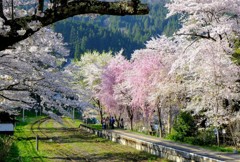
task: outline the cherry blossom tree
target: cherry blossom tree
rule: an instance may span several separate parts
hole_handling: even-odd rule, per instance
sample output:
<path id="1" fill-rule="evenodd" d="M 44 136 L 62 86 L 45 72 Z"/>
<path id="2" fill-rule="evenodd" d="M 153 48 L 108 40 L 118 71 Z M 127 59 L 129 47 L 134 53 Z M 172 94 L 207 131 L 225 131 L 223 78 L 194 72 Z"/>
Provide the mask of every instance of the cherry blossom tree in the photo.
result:
<path id="1" fill-rule="evenodd" d="M 183 26 L 176 35 L 187 38 L 182 45 L 186 48 L 181 52 L 179 57 L 173 65 L 173 71 L 178 71 L 176 77 L 181 78 L 186 87 L 186 90 L 190 101 L 186 107 L 190 110 L 194 109 L 195 114 L 201 115 L 206 115 L 208 120 L 208 124 L 214 124 L 216 127 L 224 124 L 232 126 L 231 123 L 235 123 L 239 115 L 238 106 L 239 108 L 239 66 L 233 65 L 234 51 L 234 45 L 239 41 L 240 31 L 239 20 L 240 12 L 239 8 L 240 2 L 239 0 L 234 0 L 226 1 L 222 0 L 218 1 L 190 0 L 185 1 L 181 0 L 173 0 L 167 6 L 170 12 L 168 16 L 170 16 L 177 13 L 182 15 Z M 207 39 L 207 41 L 200 40 L 202 39 Z"/>
<path id="2" fill-rule="evenodd" d="M 104 106 L 106 112 L 116 117 L 117 122 L 120 120 L 121 116 L 124 112 L 125 111 L 127 111 L 129 119 L 130 119 L 131 126 L 131 130 L 132 128 L 133 113 L 131 113 L 130 109 L 130 102 L 126 103 L 124 99 L 121 99 L 127 95 L 124 89 L 125 88 L 120 85 L 126 80 L 124 73 L 130 69 L 131 65 L 129 61 L 125 59 L 122 55 L 122 50 L 121 52 L 113 57 L 109 62 L 103 72 L 101 79 L 101 88 L 98 95 L 101 102 Z"/>
<path id="3" fill-rule="evenodd" d="M 170 11 L 168 15 L 169 16 L 176 14 L 182 15 L 182 19 L 183 25 L 181 29 L 176 33 L 178 34 L 187 36 L 192 39 L 200 39 L 198 38 L 209 39 L 215 41 L 225 39 L 232 40 L 232 37 L 239 36 L 240 32 L 239 17 L 240 19 L 240 9 L 239 11 L 240 0 L 227 0 L 229 1 L 221 0 L 216 1 L 196 0 L 173 0 L 166 5 Z"/>
<path id="4" fill-rule="evenodd" d="M 153 83 L 155 80 L 157 75 L 159 75 L 159 71 L 160 71 L 163 65 L 161 61 L 161 58 L 156 51 L 146 48 L 148 49 L 143 49 L 134 51 L 131 61 L 132 65 L 131 69 L 126 76 L 127 77 L 126 82 L 129 87 L 132 98 L 131 105 L 136 108 L 139 109 L 143 116 L 146 121 L 145 121 L 147 128 L 154 112 L 155 107 L 150 103 L 148 101 L 148 96 L 152 88 Z"/>
<path id="5" fill-rule="evenodd" d="M 77 80 L 80 86 L 86 90 L 84 91 L 90 91 L 89 96 L 88 96 L 92 103 L 93 101 L 96 106 L 94 107 L 97 108 L 100 114 L 101 119 L 102 119 L 103 113 L 103 108 L 100 102 L 98 94 L 101 89 L 101 81 L 102 83 L 101 77 L 105 67 L 107 66 L 107 64 L 112 57 L 112 56 L 111 52 L 107 53 L 103 53 L 101 54 L 95 51 L 93 52 L 87 52 L 82 55 L 80 61 L 75 62 L 75 65 L 78 66 L 78 67 L 74 73 L 75 78 L 76 82 Z"/>
<path id="6" fill-rule="evenodd" d="M 6 111 L 10 113 L 15 113 L 17 108 L 23 108 L 27 109 L 36 108 L 42 108 L 45 113 L 52 115 L 51 111 L 55 109 L 61 113 L 69 115 L 65 110 L 66 107 L 79 106 L 78 96 L 74 95 L 76 93 L 67 86 L 71 78 L 59 70 L 60 64 L 64 61 L 63 56 L 67 55 L 68 51 L 64 47 L 63 39 L 61 35 L 55 33 L 48 29 L 43 29 L 35 35 L 15 45 L 13 49 L 4 50 L 0 52 L 0 69 L 1 73 L 0 78 L 0 99 L 1 105 L 0 107 L 1 111 Z"/>
<path id="7" fill-rule="evenodd" d="M 48 1 L 40 0 L 36 1 L 32 0 L 0 0 L 0 40 L 1 44 L 0 46 L 0 50 L 3 50 L 16 43 L 27 38 L 42 28 L 60 20 L 77 15 L 88 14 L 98 14 L 103 15 L 107 14 L 112 15 L 132 15 L 147 14 L 149 11 L 147 4 L 142 4 L 139 0 L 108 2 L 110 1 L 86 0 L 75 0 L 71 1 L 65 0 L 52 0 Z"/>
<path id="8" fill-rule="evenodd" d="M 128 118 L 130 122 L 130 129 L 133 130 L 133 121 L 136 117 L 138 113 L 139 112 L 137 108 L 132 105 L 132 97 L 130 92 L 130 88 L 127 82 L 124 79 L 124 81 L 119 83 L 115 85 L 114 86 L 114 98 L 116 101 L 121 111 L 122 107 L 124 109 L 124 113 L 126 113 Z M 122 76 L 125 76 L 125 73 L 127 73 L 128 70 L 122 74 Z M 125 78 L 126 80 L 126 77 Z"/>
<path id="9" fill-rule="evenodd" d="M 233 91 L 237 85 L 237 80 L 239 80 L 239 76 L 240 70 L 239 66 L 233 63 L 231 59 L 231 55 L 226 53 L 226 51 L 231 51 L 231 48 L 226 49 L 222 48 L 224 47 L 223 42 L 215 42 L 203 40 L 199 40 L 198 42 L 194 44 L 177 59 L 173 66 L 173 68 L 176 73 L 177 77 L 182 78 L 183 81 L 187 88 L 188 94 L 190 96 L 191 102 L 187 106 L 187 110 L 193 110 L 197 114 L 202 113 L 208 117 L 209 122 L 217 126 L 224 124 L 226 124 L 231 120 L 236 120 L 239 116 L 239 112 L 233 111 L 230 105 L 235 104 L 230 102 L 239 100 L 240 94 Z M 227 100 L 228 103 L 226 107 L 222 104 L 223 100 Z"/>
<path id="10" fill-rule="evenodd" d="M 175 102 L 180 86 L 176 86 L 178 85 L 169 73 L 173 62 L 174 62 L 177 57 L 177 51 L 179 47 L 179 43 L 177 39 L 172 39 L 164 36 L 160 36 L 162 37 L 154 38 L 146 43 L 146 49 L 142 51 L 149 55 L 155 54 L 158 58 L 158 62 L 160 62 L 158 69 L 152 72 L 151 71 L 151 76 L 150 80 L 148 84 L 148 88 L 147 99 L 149 103 L 154 109 L 157 113 L 159 124 L 159 134 L 161 138 L 163 133 L 162 131 L 166 120 L 168 124 L 169 131 L 171 127 L 172 117 L 172 112 L 176 112 L 177 108 L 173 103 Z"/>

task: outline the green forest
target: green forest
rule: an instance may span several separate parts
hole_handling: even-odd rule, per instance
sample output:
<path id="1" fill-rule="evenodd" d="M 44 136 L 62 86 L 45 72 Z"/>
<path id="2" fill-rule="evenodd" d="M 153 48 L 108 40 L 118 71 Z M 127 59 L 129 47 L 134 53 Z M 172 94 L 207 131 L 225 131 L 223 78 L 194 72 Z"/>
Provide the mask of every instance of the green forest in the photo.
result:
<path id="1" fill-rule="evenodd" d="M 111 51 L 114 53 L 124 49 L 124 53 L 127 58 L 131 58 L 131 53 L 136 49 L 144 48 L 144 44 L 152 37 L 164 34 L 169 36 L 173 34 L 180 26 L 177 15 L 166 19 L 167 10 L 164 2 L 152 2 L 149 4 L 150 12 L 148 15 L 140 16 L 98 16 L 94 15 L 90 16 L 79 16 L 67 19 L 63 21 L 56 23 L 54 26 L 55 31 L 63 34 L 64 40 L 68 43 L 68 47 L 70 50 L 70 58 L 74 58 L 76 60 L 80 60 L 80 55 L 86 51 L 93 51 L 95 50 L 100 52 L 107 51 Z"/>

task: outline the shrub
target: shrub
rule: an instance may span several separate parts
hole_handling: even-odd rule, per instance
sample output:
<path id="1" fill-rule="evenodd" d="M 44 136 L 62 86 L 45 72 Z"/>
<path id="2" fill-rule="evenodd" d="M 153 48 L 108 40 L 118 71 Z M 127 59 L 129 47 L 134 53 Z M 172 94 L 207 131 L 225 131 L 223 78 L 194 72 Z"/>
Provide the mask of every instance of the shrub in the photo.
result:
<path id="1" fill-rule="evenodd" d="M 208 144 L 208 146 L 216 144 L 216 138 L 214 134 L 213 128 L 210 128 L 200 131 L 197 137 L 198 139 L 198 143 L 196 144 L 200 145 L 204 145 L 207 146 Z"/>
<path id="2" fill-rule="evenodd" d="M 0 136 L 0 153 L 1 161 L 5 161 L 7 157 L 13 143 L 13 138 L 10 136 Z"/>
<path id="3" fill-rule="evenodd" d="M 192 116 L 189 112 L 180 112 L 176 119 L 175 120 L 173 125 L 173 129 L 171 133 L 168 137 L 169 138 L 177 141 L 181 141 L 183 142 L 186 137 L 191 137 L 195 136 L 197 132 L 196 125 Z M 188 141 L 191 139 L 185 139 Z"/>
<path id="4" fill-rule="evenodd" d="M 187 143 L 194 145 L 198 145 L 199 141 L 199 139 L 195 137 L 184 137 L 184 142 Z"/>

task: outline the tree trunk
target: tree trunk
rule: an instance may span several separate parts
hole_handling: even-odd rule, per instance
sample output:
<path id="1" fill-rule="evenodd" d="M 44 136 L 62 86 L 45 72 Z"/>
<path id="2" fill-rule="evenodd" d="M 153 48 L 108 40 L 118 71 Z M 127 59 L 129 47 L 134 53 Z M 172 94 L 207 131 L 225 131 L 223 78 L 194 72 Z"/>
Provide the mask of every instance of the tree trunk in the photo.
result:
<path id="1" fill-rule="evenodd" d="M 171 132 L 171 123 L 172 115 L 171 111 L 172 109 L 170 105 L 168 113 L 168 125 L 167 123 L 168 127 L 168 134 L 172 133 Z"/>
<path id="2" fill-rule="evenodd" d="M 44 0 L 38 0 L 39 4 L 38 5 L 38 11 L 39 11 L 43 12 L 44 6 Z"/>
<path id="3" fill-rule="evenodd" d="M 114 115 L 116 120 L 117 126 L 117 128 L 120 128 L 120 116 L 118 117 L 115 115 Z"/>
<path id="4" fill-rule="evenodd" d="M 130 118 L 130 129 L 133 130 L 133 114 Z"/>
<path id="5" fill-rule="evenodd" d="M 100 119 L 102 125 L 103 114 L 101 105 L 99 100 L 97 100 L 97 104 L 99 109 Z"/>
<path id="6" fill-rule="evenodd" d="M 219 130 L 217 133 L 217 140 L 218 148 L 220 145 L 220 141 L 219 134 Z"/>
<path id="7" fill-rule="evenodd" d="M 162 138 L 162 133 L 163 135 L 162 131 L 162 127 L 161 116 L 161 108 L 160 105 L 157 109 L 159 122 L 159 137 Z"/>
<path id="8" fill-rule="evenodd" d="M 13 0 L 12 0 L 11 4 L 11 8 L 12 20 L 14 20 L 14 4 Z"/>
<path id="9" fill-rule="evenodd" d="M 128 116 L 130 120 L 130 129 L 133 130 L 133 113 L 130 108 L 128 105 L 126 109 L 127 109 Z"/>
<path id="10" fill-rule="evenodd" d="M 61 0 L 61 6 L 63 6 L 67 5 L 67 0 Z"/>
<path id="11" fill-rule="evenodd" d="M 3 2 L 4 1 L 0 0 L 0 17 L 4 19 L 5 21 L 6 19 L 5 15 L 4 17 L 3 6 Z"/>
<path id="12" fill-rule="evenodd" d="M 235 150 L 239 149 L 238 148 L 238 142 L 237 137 L 234 136 L 236 136 L 233 130 L 234 130 L 234 127 L 235 123 L 231 123 L 228 125 L 230 132 L 230 136 L 232 139 L 234 146 L 235 146 Z"/>

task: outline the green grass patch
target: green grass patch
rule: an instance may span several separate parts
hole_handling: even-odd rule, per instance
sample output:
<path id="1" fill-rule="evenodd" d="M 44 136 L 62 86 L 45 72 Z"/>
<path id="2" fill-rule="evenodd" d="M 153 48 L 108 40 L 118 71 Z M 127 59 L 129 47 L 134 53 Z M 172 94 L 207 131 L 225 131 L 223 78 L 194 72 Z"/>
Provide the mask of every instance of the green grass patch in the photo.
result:
<path id="1" fill-rule="evenodd" d="M 149 136 L 152 137 L 150 136 L 159 137 L 159 134 L 158 136 L 157 131 L 154 135 L 150 135 L 149 132 L 145 131 L 147 132 L 140 132 L 136 130 L 126 130 L 126 132 L 137 134 L 145 136 Z"/>
<path id="2" fill-rule="evenodd" d="M 83 124 L 91 128 L 98 130 L 102 130 L 102 124 Z"/>
<path id="3" fill-rule="evenodd" d="M 4 161 L 11 162 L 15 162 L 19 161 L 24 162 L 44 162 L 67 161 L 116 161 L 140 161 L 144 162 L 151 161 L 166 161 L 156 156 L 152 155 L 145 152 L 141 152 L 130 147 L 117 144 L 89 133 L 78 128 L 82 122 L 78 120 L 73 120 L 64 116 L 63 121 L 63 125 L 51 119 L 45 117 L 45 116 L 33 117 L 29 117 L 23 122 L 18 123 L 15 129 L 14 139 L 15 140 L 12 146 L 8 158 Z M 102 128 L 100 124 L 93 124 L 89 125 L 95 129 L 101 130 Z M 36 135 L 39 135 L 39 151 L 36 150 Z"/>
<path id="4" fill-rule="evenodd" d="M 219 146 L 214 145 L 210 146 L 200 146 L 202 147 L 210 150 L 222 152 L 226 152 L 233 153 L 233 151 L 236 149 L 234 147 L 228 146 Z M 240 153 L 240 149 L 238 149 L 238 155 Z"/>
<path id="5" fill-rule="evenodd" d="M 233 146 L 225 146 L 209 145 L 200 145 L 191 143 L 191 140 L 190 140 L 186 142 L 187 141 L 182 142 L 173 140 L 174 139 L 166 138 L 164 139 L 172 141 L 179 143 L 180 144 L 188 144 L 194 146 L 198 146 L 198 147 L 213 151 L 222 152 L 226 152 L 233 153 L 235 149 Z M 195 139 L 195 137 L 191 137 L 190 139 Z M 238 154 L 240 153 L 240 149 L 238 149 Z"/>

